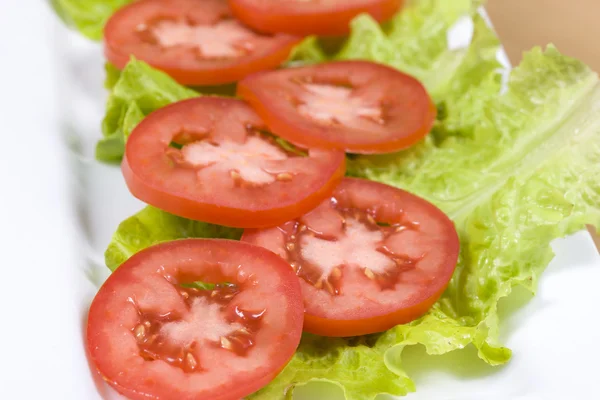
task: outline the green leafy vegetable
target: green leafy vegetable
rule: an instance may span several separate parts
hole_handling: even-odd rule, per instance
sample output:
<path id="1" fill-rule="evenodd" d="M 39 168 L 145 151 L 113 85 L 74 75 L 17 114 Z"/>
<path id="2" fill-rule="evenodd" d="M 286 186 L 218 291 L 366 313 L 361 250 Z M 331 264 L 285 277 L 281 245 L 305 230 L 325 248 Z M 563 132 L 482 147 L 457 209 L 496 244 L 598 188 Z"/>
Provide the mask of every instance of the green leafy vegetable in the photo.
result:
<path id="1" fill-rule="evenodd" d="M 507 362 L 512 353 L 498 342 L 497 301 L 509 294 L 516 284 L 535 291 L 538 278 L 552 258 L 550 241 L 582 229 L 587 222 L 600 227 L 600 130 L 600 89 L 597 76 L 581 63 L 563 56 L 552 47 L 545 51 L 536 49 L 526 55 L 522 65 L 513 71 L 506 94 L 486 99 L 484 104 L 473 104 L 479 122 L 470 136 L 449 137 L 437 145 L 429 138 L 413 149 L 392 155 L 354 157 L 351 162 L 356 174 L 405 188 L 434 202 L 453 218 L 461 236 L 462 251 L 457 271 L 446 293 L 425 316 L 414 322 L 371 337 L 348 339 L 331 339 L 305 335 L 294 358 L 286 368 L 269 386 L 249 398 L 258 400 L 284 398 L 295 387 L 314 381 L 334 383 L 343 390 L 348 400 L 370 400 L 382 393 L 401 395 L 414 390 L 414 385 L 402 370 L 401 355 L 404 346 L 423 344 L 428 354 L 443 354 L 473 344 L 478 350 L 480 358 L 493 366 Z M 122 223 L 107 251 L 107 265 L 113 269 L 138 250 L 158 241 L 194 236 L 218 236 L 233 233 L 171 216 L 161 211 L 150 208 Z"/>
<path id="2" fill-rule="evenodd" d="M 119 81 L 121 75 L 121 71 L 115 66 L 108 61 L 105 65 L 105 70 L 106 76 L 104 85 L 107 90 L 112 90 Z"/>
<path id="3" fill-rule="evenodd" d="M 194 282 L 187 284 L 181 284 L 182 287 L 191 288 L 201 290 L 212 290 L 216 287 L 214 283 L 208 283 L 197 281 L 198 282 Z"/>
<path id="4" fill-rule="evenodd" d="M 551 240 L 582 230 L 587 222 L 600 226 L 600 89 L 597 76 L 580 62 L 563 56 L 552 46 L 545 51 L 535 49 L 526 55 L 522 64 L 512 73 L 507 92 L 497 99 L 487 101 L 479 113 L 480 124 L 473 139 L 451 139 L 439 147 L 430 147 L 417 156 L 410 150 L 408 159 L 401 154 L 383 157 L 364 157 L 355 159 L 354 171 L 360 171 L 366 177 L 402 187 L 429 199 L 445 210 L 455 222 L 461 236 L 462 250 L 461 259 L 449 288 L 435 307 L 423 318 L 409 325 L 398 327 L 383 336 L 394 335 L 400 340 L 398 346 L 417 343 L 424 344 L 429 354 L 440 354 L 472 343 L 478 348 L 480 357 L 492 365 L 508 361 L 510 352 L 498 344 L 498 327 L 497 304 L 500 298 L 507 296 L 516 284 L 534 291 L 539 277 L 553 256 L 550 244 Z"/>
<path id="5" fill-rule="evenodd" d="M 97 144 L 96 153 L 96 159 L 107 162 L 119 162 L 123 156 L 125 142 L 133 129 L 146 115 L 155 110 L 177 101 L 193 97 L 200 96 L 198 92 L 180 85 L 165 73 L 154 69 L 143 62 L 132 59 L 120 73 L 114 67 L 107 65 L 107 77 L 106 86 L 112 89 L 107 102 L 107 112 L 102 125 L 103 137 Z"/>
<path id="6" fill-rule="evenodd" d="M 476 122 L 473 107 L 469 107 L 470 114 L 464 111 L 464 104 L 481 104 L 482 100 L 497 95 L 501 87 L 500 63 L 496 59 L 500 46 L 499 40 L 483 19 L 477 12 L 482 1 L 462 0 L 442 2 L 435 0 L 416 0 L 410 2 L 408 7 L 383 28 L 378 25 L 375 20 L 366 15 L 356 18 L 352 24 L 352 32 L 344 48 L 335 58 L 340 59 L 364 59 L 387 64 L 415 77 L 423 83 L 440 108 L 444 111 L 437 119 L 441 119 L 434 130 L 434 135 L 444 137 L 450 134 L 470 135 Z M 448 31 L 464 17 L 467 25 L 469 16 L 473 26 L 473 39 L 467 47 L 448 48 Z"/>
<path id="7" fill-rule="evenodd" d="M 492 70 L 498 67 L 495 57 L 495 52 L 499 46 L 497 39 L 489 43 L 485 43 L 488 47 L 474 53 L 470 51 L 473 46 L 465 48 L 450 49 L 448 45 L 448 32 L 461 17 L 471 16 L 475 17 L 480 2 L 471 0 L 459 0 L 448 2 L 440 2 L 436 0 L 418 0 L 409 2 L 409 6 L 403 11 L 397 14 L 388 25 L 386 30 L 378 25 L 375 20 L 365 14 L 352 21 L 352 32 L 344 48 L 336 57 L 342 59 L 366 59 L 388 64 L 419 79 L 436 98 L 445 92 L 460 68 L 471 57 L 476 57 L 487 63 L 481 65 L 482 69 Z M 485 53 L 489 49 L 493 50 L 493 58 L 489 60 Z M 479 24 L 479 30 L 483 27 L 489 31 L 485 24 Z"/>
<path id="8" fill-rule="evenodd" d="M 84 35 L 93 40 L 100 40 L 103 35 L 104 25 L 114 12 L 125 5 L 132 2 L 134 0 L 52 0 L 51 2 L 58 15 L 68 24 L 73 25 Z"/>
<path id="9" fill-rule="evenodd" d="M 242 230 L 189 220 L 173 215 L 149 206 L 121 223 L 113 237 L 105 253 L 106 266 L 113 271 L 136 252 L 155 244 L 167 241 L 188 238 L 219 238 L 240 240 Z"/>
<path id="10" fill-rule="evenodd" d="M 287 62 L 287 66 L 297 66 L 320 63 L 329 60 L 329 57 L 325 52 L 320 43 L 318 37 L 314 36 L 310 36 L 305 39 L 298 45 L 294 48 Z"/>
<path id="11" fill-rule="evenodd" d="M 349 173 L 407 189 L 437 204 L 454 220 L 461 238 L 461 255 L 454 278 L 438 303 L 422 318 L 379 335 L 349 339 L 327 339 L 306 334 L 295 357 L 275 381 L 249 399 L 280 399 L 291 396 L 293 389 L 314 381 L 334 383 L 345 393 L 347 400 L 371 400 L 382 392 L 401 396 L 416 389 L 401 367 L 402 348 L 419 343 L 424 346 L 428 354 L 442 354 L 474 344 L 481 359 L 492 365 L 507 363 L 512 353 L 498 342 L 497 302 L 518 284 L 534 292 L 539 277 L 553 256 L 550 241 L 582 229 L 587 222 L 600 228 L 600 88 L 597 76 L 581 63 L 561 55 L 555 48 L 532 50 L 512 73 L 506 92 L 500 96 L 501 78 L 495 56 L 499 42 L 476 13 L 479 2 L 464 0 L 451 1 L 414 0 L 406 11 L 382 28 L 367 17 L 359 17 L 353 24 L 353 33 L 336 58 L 364 58 L 388 64 L 422 79 L 436 100 L 440 113 L 433 134 L 411 149 L 396 154 L 349 157 Z M 104 144 L 98 146 L 100 159 L 121 159 L 125 140 L 135 125 L 151 111 L 178 100 L 199 95 L 139 61 L 132 61 L 117 80 L 109 81 L 113 91 L 104 125 Z M 239 238 L 240 231 L 182 219 L 149 207 L 121 224 L 106 252 L 106 263 L 112 270 L 136 252 L 157 242 L 188 237 L 220 237 Z M 449 50 L 446 39 L 448 29 L 462 16 L 471 16 L 475 35 L 469 48 Z M 290 63 L 321 62 L 329 57 L 319 40 L 311 37 L 296 49 Z"/>

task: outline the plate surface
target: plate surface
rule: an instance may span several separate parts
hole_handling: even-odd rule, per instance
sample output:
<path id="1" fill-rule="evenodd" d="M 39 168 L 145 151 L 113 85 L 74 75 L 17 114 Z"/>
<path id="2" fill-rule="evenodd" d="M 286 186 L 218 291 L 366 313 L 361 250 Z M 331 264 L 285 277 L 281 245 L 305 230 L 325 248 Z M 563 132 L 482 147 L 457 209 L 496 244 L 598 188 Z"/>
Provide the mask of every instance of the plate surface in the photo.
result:
<path id="1" fill-rule="evenodd" d="M 0 200 L 0 244 L 3 256 L 3 275 L 0 281 L 0 300 L 3 307 L 0 334 L 3 355 L 0 359 L 0 399 L 101 400 L 87 364 L 82 333 L 86 310 L 97 289 L 90 279 L 102 279 L 103 269 L 98 276 L 82 260 L 80 242 L 74 239 L 79 233 L 69 190 L 67 155 L 58 130 L 56 116 L 63 103 L 56 102 L 58 85 L 52 32 L 57 23 L 47 6 L 38 0 L 0 1 L 0 53 L 4 62 L 0 68 L 3 92 L 0 98 L 0 117 L 5 147 L 12 142 L 20 144 L 19 151 L 5 151 L 0 158 L 0 181 L 3 185 Z M 598 361 L 600 357 L 600 320 L 597 316 L 600 299 L 600 259 L 588 234 L 583 232 L 554 243 L 557 255 L 542 278 L 538 295 L 532 299 L 527 293 L 518 292 L 502 304 L 502 339 L 513 351 L 513 360 L 506 367 L 492 368 L 477 359 L 472 348 L 442 356 L 422 357 L 423 350 L 418 347 L 407 349 L 405 360 L 407 372 L 416 380 L 418 392 L 407 396 L 409 400 L 454 400 L 589 399 L 600 398 L 600 387 L 597 383 Z M 97 248 L 104 247 L 119 220 L 106 219 L 99 211 L 89 225 L 97 234 Z M 88 198 L 109 199 L 122 205 L 123 217 L 139 208 L 140 204 L 128 198 L 91 192 Z M 117 169 L 111 173 L 101 173 L 99 184 L 114 188 L 114 194 L 125 193 Z M 468 28 L 459 28 L 463 36 Z"/>

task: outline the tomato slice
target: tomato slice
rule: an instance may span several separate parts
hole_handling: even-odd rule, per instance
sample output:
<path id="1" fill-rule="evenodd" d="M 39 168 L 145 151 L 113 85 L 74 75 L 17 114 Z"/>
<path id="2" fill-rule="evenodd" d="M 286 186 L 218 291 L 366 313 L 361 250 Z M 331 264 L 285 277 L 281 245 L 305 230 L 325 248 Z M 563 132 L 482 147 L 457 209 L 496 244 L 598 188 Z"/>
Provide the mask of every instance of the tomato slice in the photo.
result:
<path id="1" fill-rule="evenodd" d="M 141 0 L 124 7 L 115 13 L 106 25 L 104 34 L 105 46 L 105 54 L 109 61 L 122 70 L 132 55 L 167 73 L 179 82 L 186 85 L 214 85 L 234 82 L 251 73 L 263 70 L 276 68 L 287 59 L 291 50 L 302 39 L 285 34 L 266 35 L 254 32 L 233 18 L 225 0 Z"/>
<path id="2" fill-rule="evenodd" d="M 132 194 L 144 202 L 176 215 L 191 219 L 228 226 L 245 228 L 274 226 L 299 216 L 314 208 L 330 195 L 345 173 L 345 157 L 343 152 L 314 149 L 308 150 L 306 155 L 288 151 L 278 145 L 273 137 L 264 133 L 266 129 L 263 122 L 245 102 L 231 98 L 200 97 L 172 104 L 149 115 L 134 130 L 128 139 L 122 166 L 125 180 Z"/>
<path id="3" fill-rule="evenodd" d="M 384 21 L 392 17 L 402 6 L 404 0 L 308 0 L 276 1 L 254 0 L 228 0 L 234 15 L 247 25 L 260 32 L 276 33 L 281 32 L 297 35 L 343 35 L 349 33 L 351 20 L 361 13 L 367 13 L 380 22 Z"/>
<path id="4" fill-rule="evenodd" d="M 188 399 L 237 400 L 266 386 L 288 362 L 298 346 L 302 332 L 303 312 L 300 287 L 297 278 L 284 260 L 262 248 L 241 242 L 224 240 L 190 239 L 160 244 L 142 251 L 128 260 L 111 275 L 97 294 L 90 307 L 87 328 L 87 345 L 91 360 L 106 381 L 119 392 L 132 400 L 153 399 Z M 216 283 L 213 289 L 200 289 L 181 286 L 196 281 Z"/>
<path id="5" fill-rule="evenodd" d="M 300 218 L 267 230 L 245 230 L 242 240 L 269 249 L 287 260 L 300 278 L 305 304 L 304 331 L 325 336 L 344 337 L 361 335 L 384 331 L 402 323 L 407 323 L 424 314 L 442 294 L 453 274 L 459 254 L 459 239 L 453 224 L 444 213 L 423 199 L 402 190 L 376 182 L 359 179 L 345 178 L 331 197 L 314 210 Z"/>
<path id="6" fill-rule="evenodd" d="M 348 152 L 365 154 L 394 152 L 408 147 L 419 141 L 430 131 L 436 116 L 436 108 L 422 84 L 415 79 L 394 69 L 376 63 L 361 61 L 344 61 L 254 74 L 238 83 L 238 95 L 248 101 L 274 133 L 295 144 L 313 147 L 340 149 Z"/>

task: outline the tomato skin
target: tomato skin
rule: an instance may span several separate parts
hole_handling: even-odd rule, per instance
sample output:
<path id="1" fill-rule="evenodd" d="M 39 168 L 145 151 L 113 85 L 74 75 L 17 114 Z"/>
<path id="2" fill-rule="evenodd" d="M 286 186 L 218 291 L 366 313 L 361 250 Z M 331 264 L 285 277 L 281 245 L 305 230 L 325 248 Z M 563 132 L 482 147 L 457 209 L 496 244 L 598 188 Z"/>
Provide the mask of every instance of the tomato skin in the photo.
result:
<path id="1" fill-rule="evenodd" d="M 434 293 L 427 299 L 418 304 L 412 306 L 389 314 L 356 320 L 335 320 L 323 318 L 305 313 L 303 330 L 309 333 L 329 337 L 345 337 L 358 336 L 387 331 L 398 325 L 411 322 L 426 314 L 429 310 L 437 301 L 446 289 L 448 284 L 447 284 L 438 291 Z"/>
<path id="2" fill-rule="evenodd" d="M 230 60 L 200 60 L 195 63 L 190 62 L 184 63 L 177 57 L 163 56 L 159 47 L 142 43 L 136 38 L 134 29 L 148 19 L 153 20 L 163 16 L 175 17 L 192 10 L 196 13 L 201 12 L 203 7 L 219 16 L 231 15 L 225 0 L 206 0 L 199 2 L 192 0 L 139 0 L 119 9 L 108 21 L 104 30 L 104 52 L 107 59 L 119 69 L 123 69 L 133 56 L 166 73 L 183 85 L 196 86 L 221 85 L 235 82 L 251 73 L 276 68 L 286 60 L 294 47 L 300 42 L 302 38 L 284 34 L 277 34 L 270 39 L 270 43 L 261 46 L 255 53 Z"/>
<path id="3" fill-rule="evenodd" d="M 88 314 L 86 338 L 89 358 L 107 383 L 131 400 L 155 399 L 160 400 L 236 400 L 255 392 L 270 383 L 285 366 L 294 354 L 301 337 L 303 314 L 300 287 L 297 279 L 286 263 L 273 253 L 259 247 L 235 241 L 211 239 L 185 239 L 155 245 L 136 254 L 120 266 L 103 285 L 93 301 Z M 285 308 L 285 312 L 273 309 L 274 314 L 262 330 L 267 330 L 257 343 L 261 351 L 269 351 L 266 365 L 257 365 L 250 372 L 240 369 L 231 371 L 218 364 L 205 365 L 209 371 L 199 373 L 186 373 L 173 366 L 161 366 L 164 376 L 154 369 L 159 361 L 146 361 L 137 355 L 132 355 L 127 347 L 119 348 L 125 342 L 119 337 L 128 332 L 121 327 L 130 323 L 127 317 L 132 302 L 144 297 L 162 296 L 149 288 L 143 289 L 144 279 L 158 268 L 164 268 L 166 274 L 181 275 L 188 279 L 192 274 L 207 281 L 218 281 L 225 278 L 246 288 L 256 296 L 274 296 L 260 300 L 268 304 L 275 303 Z M 235 271 L 236 261 L 250 266 L 257 283 L 238 283 L 231 275 L 223 276 L 210 263 L 220 259 Z M 210 387 L 214 382 L 202 382 L 204 373 L 214 373 L 210 369 L 216 370 L 217 386 Z M 258 354 L 250 352 L 243 362 L 251 364 Z M 267 282 L 278 284 L 267 289 L 255 288 Z M 197 267 L 189 261 L 196 261 L 199 266 L 206 259 L 205 266 Z"/>
<path id="4" fill-rule="evenodd" d="M 305 304 L 304 331 L 313 334 L 331 337 L 352 337 L 386 331 L 400 324 L 408 323 L 426 314 L 447 288 L 456 266 L 460 248 L 459 237 L 452 221 L 436 207 L 430 203 L 410 193 L 381 183 L 354 178 L 345 178 L 333 194 L 331 203 L 339 204 L 342 209 L 359 210 L 370 209 L 369 213 L 380 223 L 393 224 L 406 212 L 407 218 L 412 221 L 412 216 L 420 216 L 414 222 L 423 229 L 427 238 L 431 240 L 434 255 L 423 268 L 428 271 L 430 278 L 426 280 L 414 280 L 420 288 L 416 294 L 406 298 L 402 293 L 398 294 L 398 304 L 391 303 L 374 305 L 380 295 L 368 288 L 369 281 L 351 281 L 353 285 L 364 285 L 361 293 L 344 294 L 343 285 L 339 296 L 329 296 L 317 298 L 314 285 L 300 277 Z M 283 245 L 289 241 L 290 234 L 297 236 L 301 231 L 291 227 L 293 220 L 276 228 L 264 230 L 247 229 L 240 240 L 266 247 L 290 262 L 290 251 Z M 335 307 L 342 307 L 342 303 L 352 303 L 343 305 L 345 311 L 337 311 Z M 306 224 L 304 217 L 296 221 Z M 401 276 L 400 282 L 410 282 Z M 325 259 L 331 255 L 324 254 Z"/>
<path id="5" fill-rule="evenodd" d="M 262 118 L 274 133 L 296 145 L 327 149 L 336 149 L 358 154 L 381 154 L 395 152 L 408 148 L 422 139 L 429 133 L 435 122 L 437 111 L 436 106 L 421 83 L 412 77 L 385 65 L 364 61 L 337 61 L 305 67 L 300 67 L 252 74 L 238 83 L 237 95 L 247 101 Z M 309 79 L 319 82 L 337 84 L 350 84 L 357 91 L 365 91 L 376 92 L 390 117 L 385 126 L 373 125 L 372 129 L 359 128 L 343 125 L 339 126 L 323 125 L 300 115 L 292 101 L 281 100 L 298 96 L 302 93 L 294 80 Z"/>
<path id="6" fill-rule="evenodd" d="M 173 214 L 190 219 L 238 228 L 257 228 L 274 226 L 300 215 L 315 207 L 333 191 L 345 174 L 345 155 L 341 152 L 324 152 L 320 150 L 309 151 L 307 161 L 312 159 L 311 154 L 317 154 L 314 163 L 320 166 L 319 171 L 280 185 L 283 189 L 274 189 L 268 192 L 264 189 L 231 192 L 228 197 L 229 205 L 225 204 L 221 198 L 227 195 L 223 192 L 198 195 L 190 187 L 189 179 L 176 189 L 170 182 L 178 182 L 174 175 L 177 171 L 163 153 L 171 139 L 181 126 L 177 124 L 190 124 L 185 117 L 188 110 L 195 107 L 199 110 L 206 109 L 207 115 L 220 115 L 219 118 L 228 119 L 228 109 L 241 109 L 253 119 L 253 123 L 262 123 L 250 108 L 240 100 L 206 96 L 182 101 L 168 106 L 156 111 L 147 117 L 137 126 L 129 137 L 121 167 L 124 178 L 131 193 L 140 200 Z M 157 125 L 172 130 L 165 133 L 157 134 Z M 162 175 L 156 177 L 148 171 L 151 166 Z M 255 196 L 251 205 L 248 196 Z M 167 126 L 174 123 L 172 129 Z M 293 187 L 295 181 L 299 187 Z"/>
<path id="7" fill-rule="evenodd" d="M 330 181 L 313 193 L 313 196 L 295 204 L 282 207 L 278 209 L 260 210 L 252 211 L 223 207 L 216 204 L 204 204 L 200 210 L 195 200 L 184 198 L 174 199 L 172 195 L 166 192 L 149 187 L 146 182 L 138 177 L 129 165 L 126 157 L 124 157 L 121 168 L 129 189 L 134 196 L 149 204 L 156 205 L 163 210 L 189 219 L 238 228 L 257 228 L 274 226 L 301 214 L 305 210 L 309 210 L 317 206 L 335 187 L 344 176 L 345 172 L 345 159 L 341 161 Z M 288 201 L 284 194 L 280 201 Z"/>
<path id="8" fill-rule="evenodd" d="M 249 26 L 258 31 L 270 33 L 283 32 L 300 36 L 313 35 L 332 36 L 349 34 L 350 30 L 350 22 L 359 14 L 366 13 L 379 22 L 387 20 L 393 16 L 402 6 L 404 0 L 343 0 L 332 6 L 311 5 L 304 9 L 298 5 L 288 4 L 276 4 L 268 2 L 262 2 L 255 0 L 228 0 L 234 15 Z"/>

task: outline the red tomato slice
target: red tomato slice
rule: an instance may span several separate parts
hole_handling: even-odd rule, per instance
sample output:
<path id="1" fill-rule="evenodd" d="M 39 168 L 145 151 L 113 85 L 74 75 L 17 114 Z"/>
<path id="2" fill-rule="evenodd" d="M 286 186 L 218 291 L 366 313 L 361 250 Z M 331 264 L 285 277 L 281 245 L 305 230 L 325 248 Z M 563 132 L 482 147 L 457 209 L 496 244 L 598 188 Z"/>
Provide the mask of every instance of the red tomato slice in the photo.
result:
<path id="1" fill-rule="evenodd" d="M 225 0 L 141 0 L 124 7 L 115 13 L 107 23 L 104 36 L 106 58 L 121 70 L 126 65 L 132 55 L 167 73 L 179 82 L 188 85 L 214 85 L 234 82 L 251 73 L 263 70 L 276 68 L 287 59 L 291 50 L 302 39 L 285 34 L 265 35 L 254 32 L 233 18 Z"/>
<path id="2" fill-rule="evenodd" d="M 376 63 L 361 61 L 343 61 L 255 74 L 244 79 L 238 85 L 238 95 L 247 100 L 275 134 L 295 144 L 312 147 L 340 149 L 348 152 L 365 154 L 394 152 L 408 147 L 419 141 L 430 131 L 436 116 L 436 108 L 422 84 L 415 79 L 394 69 Z"/>
<path id="3" fill-rule="evenodd" d="M 266 386 L 281 370 L 293 355 L 300 341 L 303 319 L 301 292 L 298 280 L 286 262 L 265 249 L 236 241 L 191 239 L 164 243 L 141 251 L 123 264 L 109 277 L 94 299 L 89 312 L 87 330 L 87 345 L 91 360 L 106 381 L 119 392 L 132 400 L 153 399 L 204 400 L 237 400 Z M 211 290 L 192 289 L 180 285 L 197 281 L 219 283 Z"/>
<path id="4" fill-rule="evenodd" d="M 263 133 L 266 128 L 262 121 L 245 102 L 231 98 L 201 97 L 175 103 L 152 113 L 139 124 L 128 138 L 122 168 L 127 185 L 134 196 L 147 203 L 178 216 L 228 226 L 245 228 L 274 226 L 299 216 L 314 208 L 330 195 L 345 173 L 345 157 L 343 152 L 311 149 L 306 157 L 287 151 L 278 145 L 272 137 Z M 173 142 L 183 145 L 180 149 L 169 145 Z"/>
<path id="5" fill-rule="evenodd" d="M 361 13 L 367 13 L 380 22 L 391 18 L 402 6 L 403 0 L 311 0 L 281 1 L 249 0 L 229 0 L 232 11 L 235 16 L 247 25 L 260 32 L 277 33 L 281 32 L 297 35 L 343 35 L 349 33 L 351 20 Z"/>
<path id="6" fill-rule="evenodd" d="M 400 324 L 409 322 L 424 314 L 441 296 L 453 274 L 459 254 L 459 239 L 453 224 L 444 213 L 423 199 L 397 188 L 366 180 L 345 178 L 333 195 L 316 209 L 302 217 L 275 228 L 245 231 L 242 240 L 269 249 L 287 260 L 300 278 L 305 304 L 304 331 L 325 336 L 344 337 L 361 335 L 384 331 Z"/>

